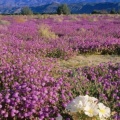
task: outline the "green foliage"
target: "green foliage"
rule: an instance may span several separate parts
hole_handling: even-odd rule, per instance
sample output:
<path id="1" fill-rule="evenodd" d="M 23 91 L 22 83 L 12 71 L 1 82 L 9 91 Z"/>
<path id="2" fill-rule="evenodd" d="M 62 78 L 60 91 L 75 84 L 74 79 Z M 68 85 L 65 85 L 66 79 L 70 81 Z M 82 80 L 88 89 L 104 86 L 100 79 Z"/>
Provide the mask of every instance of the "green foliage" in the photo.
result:
<path id="1" fill-rule="evenodd" d="M 108 14 L 107 10 L 94 10 L 93 9 L 92 14 Z"/>
<path id="2" fill-rule="evenodd" d="M 120 8 L 117 13 L 120 14 Z"/>
<path id="3" fill-rule="evenodd" d="M 120 55 L 120 48 L 117 44 L 116 46 L 110 47 L 109 49 L 105 49 L 101 51 L 101 54 L 104 55 Z"/>
<path id="4" fill-rule="evenodd" d="M 60 49 L 55 49 L 51 51 L 48 51 L 47 55 L 45 56 L 48 57 L 59 58 L 63 58 L 62 59 L 66 56 L 65 51 L 64 51 Z"/>
<path id="5" fill-rule="evenodd" d="M 115 8 L 114 10 L 113 8 L 110 12 L 110 14 L 116 14 Z"/>
<path id="6" fill-rule="evenodd" d="M 70 10 L 66 4 L 62 4 L 62 5 L 58 7 L 57 12 L 57 14 L 63 14 L 67 15 L 70 14 Z"/>
<path id="7" fill-rule="evenodd" d="M 101 14 L 100 11 L 94 10 L 93 9 L 92 14 Z"/>
<path id="8" fill-rule="evenodd" d="M 32 15 L 33 14 L 32 10 L 28 7 L 23 7 L 21 11 L 21 14 L 24 15 Z"/>

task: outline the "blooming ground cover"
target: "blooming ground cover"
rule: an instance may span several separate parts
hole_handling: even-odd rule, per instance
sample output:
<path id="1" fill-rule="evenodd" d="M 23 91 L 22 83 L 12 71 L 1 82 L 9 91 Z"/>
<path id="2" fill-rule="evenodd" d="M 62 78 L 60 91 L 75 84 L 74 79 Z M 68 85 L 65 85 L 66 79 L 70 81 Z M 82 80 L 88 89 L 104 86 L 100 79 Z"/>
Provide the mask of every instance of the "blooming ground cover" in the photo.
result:
<path id="1" fill-rule="evenodd" d="M 106 106 L 110 108 L 111 112 L 111 120 L 119 120 L 120 118 L 120 63 L 114 63 L 110 62 L 106 63 L 102 63 L 96 66 L 88 66 L 73 68 L 63 68 L 59 66 L 58 61 L 62 60 L 67 61 L 71 59 L 71 57 L 81 55 L 116 55 L 118 58 L 120 54 L 120 15 L 70 15 L 66 16 L 62 15 L 38 15 L 36 16 L 0 16 L 0 84 L 0 120 L 5 120 L 55 120 L 57 116 L 61 115 L 65 120 L 73 120 L 74 116 L 67 111 L 66 106 L 75 98 L 80 95 L 89 95 L 98 99 L 98 100 L 102 105 L 99 106 Z"/>

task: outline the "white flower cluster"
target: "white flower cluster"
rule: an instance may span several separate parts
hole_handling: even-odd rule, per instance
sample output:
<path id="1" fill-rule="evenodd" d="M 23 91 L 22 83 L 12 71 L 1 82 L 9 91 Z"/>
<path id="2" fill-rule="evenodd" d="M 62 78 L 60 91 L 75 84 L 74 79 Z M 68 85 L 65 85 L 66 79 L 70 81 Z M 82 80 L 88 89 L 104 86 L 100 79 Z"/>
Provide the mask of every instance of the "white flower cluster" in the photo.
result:
<path id="1" fill-rule="evenodd" d="M 98 99 L 94 98 L 95 97 L 91 97 L 87 95 L 85 96 L 79 96 L 77 97 L 73 100 L 67 105 L 66 110 L 70 111 L 72 113 L 80 112 L 78 113 L 84 112 L 84 114 L 90 117 L 92 117 L 99 116 L 100 120 L 105 120 L 110 117 L 110 108 L 106 107 L 103 103 L 98 103 Z"/>

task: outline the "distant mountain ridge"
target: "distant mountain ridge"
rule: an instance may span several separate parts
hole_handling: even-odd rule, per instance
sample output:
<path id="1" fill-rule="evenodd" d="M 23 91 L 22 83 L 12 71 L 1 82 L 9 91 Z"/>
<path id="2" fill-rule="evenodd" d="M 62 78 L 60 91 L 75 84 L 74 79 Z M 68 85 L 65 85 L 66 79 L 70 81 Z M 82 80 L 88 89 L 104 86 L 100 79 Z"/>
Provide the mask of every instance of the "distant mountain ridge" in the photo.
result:
<path id="1" fill-rule="evenodd" d="M 89 14 L 93 12 L 95 10 L 99 10 L 97 11 L 101 10 L 109 12 L 113 9 L 117 10 L 116 11 L 120 10 L 120 3 L 114 3 L 106 2 L 104 3 L 85 3 L 87 4 L 83 3 L 80 3 L 68 4 L 68 6 L 70 9 L 71 13 L 76 14 L 82 14 L 84 13 Z M 35 13 L 56 13 L 56 10 L 60 4 L 56 3 L 51 3 L 53 4 L 49 4 L 35 7 L 31 7 L 32 11 Z"/>
<path id="2" fill-rule="evenodd" d="M 105 11 L 104 10 L 109 12 L 110 11 L 113 9 L 117 10 L 116 11 L 120 10 L 120 2 L 101 2 L 99 3 L 95 2 L 97 3 L 87 2 L 88 3 L 84 2 L 79 2 L 77 3 L 69 3 L 68 6 L 70 9 L 71 13 L 76 14 L 82 14 L 84 13 L 89 14 L 93 12 L 91 11 L 97 10 L 101 10 Z M 61 5 L 61 3 L 59 2 L 54 2 L 46 4 L 38 5 L 40 4 L 36 5 L 29 6 L 34 13 L 56 13 L 56 11 L 59 5 Z M 0 8 L 0 13 L 5 14 L 11 14 L 20 13 L 21 11 L 22 6 L 14 6 L 16 7 L 8 6 L 3 6 L 1 7 Z M 25 0 L 28 1 L 30 0 Z M 78 1 L 80 0 L 75 0 Z M 98 1 L 100 0 L 95 0 Z"/>
<path id="3" fill-rule="evenodd" d="M 0 7 L 9 7 L 7 6 L 11 7 L 9 6 L 13 7 L 14 5 L 14 7 L 27 6 L 36 6 L 40 5 L 49 4 L 53 2 L 66 3 L 68 4 L 73 3 L 78 3 L 83 2 L 87 3 L 92 2 L 90 3 L 94 3 L 98 2 L 96 3 L 105 2 L 120 2 L 120 0 L 0 0 Z"/>

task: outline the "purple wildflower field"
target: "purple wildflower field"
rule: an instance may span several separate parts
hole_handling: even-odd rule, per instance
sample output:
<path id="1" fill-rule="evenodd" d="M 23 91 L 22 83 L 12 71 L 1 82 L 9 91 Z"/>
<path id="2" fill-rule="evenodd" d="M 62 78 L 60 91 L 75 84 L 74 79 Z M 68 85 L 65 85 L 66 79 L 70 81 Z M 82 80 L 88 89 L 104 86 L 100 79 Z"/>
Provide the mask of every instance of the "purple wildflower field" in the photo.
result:
<path id="1" fill-rule="evenodd" d="M 115 55 L 120 56 L 120 15 L 70 15 L 66 16 L 62 15 L 48 15 L 20 16 L 2 16 L 1 14 L 0 19 L 0 86 L 0 120 L 54 120 L 59 114 L 62 115 L 64 120 L 73 120 L 72 116 L 66 112 L 65 108 L 67 104 L 74 98 L 79 95 L 89 95 L 98 98 L 101 102 L 110 107 L 111 111 L 112 111 L 111 120 L 120 120 L 120 62 L 114 64 L 110 62 L 106 63 L 102 63 L 98 65 L 94 66 L 88 66 L 71 69 L 63 68 L 59 67 L 58 61 L 63 60 L 68 60 L 78 55 Z"/>

